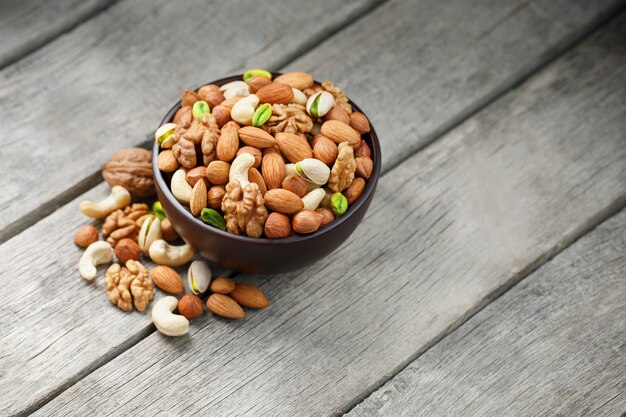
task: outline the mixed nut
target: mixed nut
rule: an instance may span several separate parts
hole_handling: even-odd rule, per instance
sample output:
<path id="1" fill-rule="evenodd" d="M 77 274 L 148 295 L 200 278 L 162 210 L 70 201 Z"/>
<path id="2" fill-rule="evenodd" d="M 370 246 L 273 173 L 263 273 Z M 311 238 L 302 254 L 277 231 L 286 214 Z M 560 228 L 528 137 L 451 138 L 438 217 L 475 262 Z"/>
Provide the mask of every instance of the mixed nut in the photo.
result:
<path id="1" fill-rule="evenodd" d="M 171 121 L 158 128 L 154 136 L 161 149 L 157 159 L 158 167 L 162 172 L 170 174 L 170 185 L 173 196 L 194 215 L 209 225 L 234 234 L 273 239 L 314 232 L 343 215 L 361 196 L 372 173 L 373 165 L 370 148 L 362 136 L 371 130 L 366 115 L 354 110 L 342 90 L 329 80 L 317 85 L 307 72 L 290 72 L 274 77 L 268 71 L 256 69 L 245 72 L 243 79 L 222 85 L 206 84 L 196 91 L 186 90 L 182 93 L 181 106 Z"/>

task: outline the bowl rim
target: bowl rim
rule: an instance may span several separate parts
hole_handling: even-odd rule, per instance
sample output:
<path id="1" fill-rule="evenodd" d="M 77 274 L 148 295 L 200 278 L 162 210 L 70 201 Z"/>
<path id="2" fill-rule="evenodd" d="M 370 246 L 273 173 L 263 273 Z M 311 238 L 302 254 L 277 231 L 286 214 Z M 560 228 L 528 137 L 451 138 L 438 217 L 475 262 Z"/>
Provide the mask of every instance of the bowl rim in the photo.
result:
<path id="1" fill-rule="evenodd" d="M 155 140 L 152 147 L 152 167 L 154 179 L 164 195 L 171 203 L 177 209 L 188 219 L 205 231 L 212 234 L 244 243 L 258 244 L 272 246 L 277 246 L 310 240 L 329 232 L 346 222 L 351 215 L 358 211 L 374 191 L 380 176 L 381 168 L 381 152 L 379 140 L 374 127 L 370 120 L 370 131 L 372 158 L 374 162 L 373 171 L 361 196 L 348 210 L 345 214 L 335 220 L 326 227 L 322 227 L 313 233 L 304 235 L 294 235 L 284 238 L 271 239 L 266 237 L 255 238 L 242 235 L 238 235 L 210 226 L 194 216 L 175 198 L 162 172 L 158 168 L 157 159 L 160 152 L 160 146 Z M 159 126 L 171 122 L 175 114 L 181 107 L 181 99 L 170 108 L 163 118 Z M 201 85 L 214 84 L 220 86 L 230 82 L 243 80 L 243 74 L 238 74 L 222 78 Z M 364 113 L 350 98 L 349 102 L 355 110 Z M 272 72 L 273 79 L 283 73 L 277 72 Z M 192 90 L 197 92 L 201 86 Z M 322 84 L 315 79 L 316 84 Z"/>

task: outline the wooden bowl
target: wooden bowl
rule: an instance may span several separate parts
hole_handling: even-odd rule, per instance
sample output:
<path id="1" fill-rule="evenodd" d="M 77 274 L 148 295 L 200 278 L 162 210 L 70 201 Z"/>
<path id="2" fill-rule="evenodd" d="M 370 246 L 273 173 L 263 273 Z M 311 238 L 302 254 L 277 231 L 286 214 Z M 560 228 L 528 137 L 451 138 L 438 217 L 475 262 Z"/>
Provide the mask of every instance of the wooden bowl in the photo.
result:
<path id="1" fill-rule="evenodd" d="M 292 271 L 318 261 L 332 252 L 350 236 L 362 220 L 370 205 L 380 175 L 381 163 L 381 154 L 379 141 L 373 125 L 371 131 L 361 136 L 371 148 L 374 165 L 372 174 L 362 194 L 343 216 L 312 234 L 304 235 L 296 235 L 280 239 L 254 238 L 229 233 L 208 225 L 192 215 L 190 211 L 176 200 L 169 187 L 171 175 L 161 172 L 157 166 L 157 157 L 160 150 L 158 143 L 153 144 L 152 163 L 157 195 L 174 228 L 182 238 L 198 250 L 201 255 L 211 261 L 236 271 L 255 273 L 275 273 Z M 162 120 L 161 125 L 171 122 L 176 112 L 181 106 L 180 100 L 170 109 Z M 212 82 L 213 84 L 222 85 L 229 82 L 243 79 L 241 74 Z M 361 111 L 356 104 L 351 103 L 355 110 Z"/>

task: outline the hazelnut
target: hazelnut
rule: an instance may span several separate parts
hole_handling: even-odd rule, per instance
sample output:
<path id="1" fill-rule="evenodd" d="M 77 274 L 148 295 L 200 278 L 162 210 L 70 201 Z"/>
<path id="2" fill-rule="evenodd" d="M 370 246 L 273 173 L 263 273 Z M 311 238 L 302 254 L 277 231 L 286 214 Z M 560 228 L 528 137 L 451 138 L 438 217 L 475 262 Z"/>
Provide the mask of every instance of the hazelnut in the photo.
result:
<path id="1" fill-rule="evenodd" d="M 302 197 L 307 194 L 308 190 L 308 185 L 305 179 L 298 175 L 289 175 L 283 179 L 282 184 L 282 188 L 292 192 L 300 197 Z"/>
<path id="2" fill-rule="evenodd" d="M 292 222 L 293 230 L 297 233 L 302 234 L 306 234 L 315 232 L 321 225 L 322 215 L 314 211 L 307 210 L 303 210 L 294 215 Z"/>
<path id="3" fill-rule="evenodd" d="M 171 149 L 166 149 L 159 153 L 157 159 L 157 165 L 160 170 L 164 172 L 172 172 L 176 171 L 179 167 L 179 163 Z"/>
<path id="4" fill-rule="evenodd" d="M 321 225 L 322 226 L 324 226 L 332 222 L 335 218 L 334 213 L 328 208 L 323 208 L 319 207 L 314 211 L 322 216 Z"/>
<path id="5" fill-rule="evenodd" d="M 361 143 L 357 146 L 354 147 L 354 157 L 370 157 L 371 159 L 371 150 L 368 144 L 363 140 L 361 140 Z"/>
<path id="6" fill-rule="evenodd" d="M 201 299 L 197 295 L 189 294 L 183 296 L 178 303 L 178 312 L 189 320 L 192 320 L 201 316 L 204 312 L 203 304 Z"/>
<path id="7" fill-rule="evenodd" d="M 188 90 L 184 90 L 182 94 L 181 101 L 181 105 L 182 107 L 189 106 L 193 106 L 193 104 L 200 99 L 198 95 L 195 91 Z"/>
<path id="8" fill-rule="evenodd" d="M 281 238 L 288 237 L 291 233 L 291 224 L 290 220 L 288 216 L 284 214 L 276 212 L 272 212 L 268 217 L 266 221 L 264 230 L 266 237 L 273 239 L 274 238 Z"/>
<path id="9" fill-rule="evenodd" d="M 207 176 L 206 175 L 206 167 L 202 166 L 197 167 L 193 168 L 186 173 L 186 179 L 189 184 L 193 187 L 199 180 L 203 180 L 207 186 L 209 185 Z"/>
<path id="10" fill-rule="evenodd" d="M 222 201 L 225 194 L 225 190 L 224 186 L 217 185 L 210 188 L 208 192 L 208 196 L 207 203 L 208 207 L 217 210 L 221 210 Z"/>
<path id="11" fill-rule="evenodd" d="M 121 264 L 125 264 L 129 260 L 139 260 L 142 251 L 137 242 L 133 240 L 128 238 L 124 238 L 117 242 L 114 251 L 117 258 Z"/>
<path id="12" fill-rule="evenodd" d="M 165 241 L 172 242 L 178 239 L 179 237 L 178 233 L 177 233 L 168 217 L 166 218 L 161 221 L 161 227 L 162 237 Z"/>
<path id="13" fill-rule="evenodd" d="M 367 157 L 356 157 L 356 175 L 364 178 L 369 179 L 371 175 L 373 168 L 373 162 L 371 158 Z"/>
<path id="14" fill-rule="evenodd" d="M 358 132 L 362 134 L 370 132 L 370 126 L 369 122 L 367 118 L 363 113 L 359 112 L 354 112 L 349 116 L 350 120 L 349 125 Z"/>
<path id="15" fill-rule="evenodd" d="M 172 121 L 174 123 L 178 123 L 188 112 L 190 116 L 191 114 L 191 106 L 182 106 L 175 114 Z"/>
<path id="16" fill-rule="evenodd" d="M 347 200 L 350 207 L 362 194 L 366 184 L 364 178 L 356 177 L 352 182 L 349 187 L 345 189 L 343 193 Z"/>
<path id="17" fill-rule="evenodd" d="M 210 84 L 202 87 L 198 90 L 198 95 L 200 99 L 206 101 L 209 105 L 211 109 L 213 109 L 220 104 L 225 100 L 223 93 L 217 85 Z"/>
<path id="18" fill-rule="evenodd" d="M 237 151 L 236 156 L 238 156 L 244 153 L 248 153 L 252 154 L 255 158 L 255 162 L 253 166 L 253 167 L 258 169 L 260 167 L 262 160 L 262 153 L 258 148 L 250 146 L 246 146 L 242 147 Z"/>
<path id="19" fill-rule="evenodd" d="M 214 108 L 213 107 L 212 113 L 216 120 L 218 127 L 221 128 L 227 123 L 231 120 L 230 115 L 230 110 L 227 106 L 219 105 Z"/>
<path id="20" fill-rule="evenodd" d="M 96 242 L 98 239 L 98 231 L 95 226 L 86 225 L 79 228 L 75 234 L 74 243 L 80 247 L 86 248 L 92 243 Z"/>

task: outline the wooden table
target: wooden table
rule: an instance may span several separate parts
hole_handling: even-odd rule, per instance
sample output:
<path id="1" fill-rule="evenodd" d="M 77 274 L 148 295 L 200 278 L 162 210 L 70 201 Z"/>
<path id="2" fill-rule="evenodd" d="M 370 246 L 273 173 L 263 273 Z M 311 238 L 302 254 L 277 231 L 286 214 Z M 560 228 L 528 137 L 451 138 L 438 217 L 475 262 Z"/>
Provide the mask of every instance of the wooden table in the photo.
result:
<path id="1" fill-rule="evenodd" d="M 4 144 L 0 151 L 0 306 L 0 415 L 78 416 L 93 415 L 405 416 L 460 415 L 621 415 L 626 409 L 626 2 L 617 0 L 465 0 L 283 2 L 278 12 L 265 10 L 263 2 L 103 0 L 8 1 L 0 18 L 0 99 Z M 334 79 L 370 116 L 379 133 L 383 150 L 383 172 L 371 210 L 352 238 L 328 258 L 296 273 L 236 278 L 258 284 L 269 296 L 272 306 L 235 323 L 207 314 L 193 322 L 188 337 L 168 338 L 155 331 L 148 312 L 127 314 L 113 307 L 106 298 L 101 275 L 92 285 L 81 280 L 75 268 L 81 251 L 71 242 L 77 226 L 89 223 L 78 210 L 78 202 L 108 194 L 98 169 L 117 148 L 147 145 L 160 118 L 182 89 L 250 68 L 311 71 L 317 79 Z"/>

